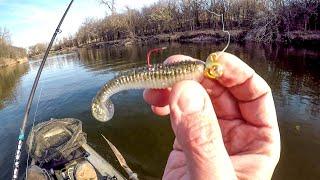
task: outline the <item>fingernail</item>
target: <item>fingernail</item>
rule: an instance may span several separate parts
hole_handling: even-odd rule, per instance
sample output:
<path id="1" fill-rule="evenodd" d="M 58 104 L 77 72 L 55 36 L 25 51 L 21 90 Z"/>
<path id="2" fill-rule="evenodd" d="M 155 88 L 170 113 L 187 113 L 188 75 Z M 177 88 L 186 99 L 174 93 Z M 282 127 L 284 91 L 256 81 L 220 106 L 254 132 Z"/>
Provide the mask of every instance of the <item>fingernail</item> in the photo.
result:
<path id="1" fill-rule="evenodd" d="M 201 88 L 199 84 L 193 83 L 192 82 L 192 86 L 185 86 L 181 91 L 179 95 L 178 101 L 177 103 L 181 113 L 185 115 L 190 114 L 192 114 L 197 112 L 201 112 L 204 108 L 205 103 L 204 90 L 202 89 Z"/>

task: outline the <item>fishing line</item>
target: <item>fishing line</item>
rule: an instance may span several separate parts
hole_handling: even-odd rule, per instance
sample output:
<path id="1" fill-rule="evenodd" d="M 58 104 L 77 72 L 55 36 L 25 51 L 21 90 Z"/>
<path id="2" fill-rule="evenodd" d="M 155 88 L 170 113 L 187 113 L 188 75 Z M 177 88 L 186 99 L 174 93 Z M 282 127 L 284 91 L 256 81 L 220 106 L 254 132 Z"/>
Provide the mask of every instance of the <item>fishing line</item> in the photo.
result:
<path id="1" fill-rule="evenodd" d="M 225 52 L 228 47 L 229 47 L 231 36 L 229 31 L 227 30 L 225 30 L 224 14 L 223 13 L 221 14 L 215 12 L 208 9 L 208 5 L 205 1 L 206 6 L 204 7 L 206 11 L 207 11 L 212 14 L 216 16 L 221 17 L 222 27 L 222 32 L 227 33 L 228 37 L 228 40 L 226 45 L 222 51 L 218 54 L 217 58 L 224 52 Z M 225 1 L 223 1 L 223 6 L 225 12 L 226 10 Z M 200 3 L 199 5 L 201 5 Z"/>
<path id="2" fill-rule="evenodd" d="M 35 121 L 37 114 L 39 104 L 42 93 L 42 86 L 40 89 L 38 100 L 36 105 L 36 109 L 34 115 L 32 126 L 31 130 L 29 131 L 32 133 L 34 127 Z M 28 151 L 27 159 L 26 174 L 26 179 L 29 179 L 27 178 L 28 176 L 28 171 L 27 171 L 29 166 L 28 166 L 30 154 L 30 151 Z M 31 146 L 32 148 L 33 140 L 33 139 L 31 139 Z"/>

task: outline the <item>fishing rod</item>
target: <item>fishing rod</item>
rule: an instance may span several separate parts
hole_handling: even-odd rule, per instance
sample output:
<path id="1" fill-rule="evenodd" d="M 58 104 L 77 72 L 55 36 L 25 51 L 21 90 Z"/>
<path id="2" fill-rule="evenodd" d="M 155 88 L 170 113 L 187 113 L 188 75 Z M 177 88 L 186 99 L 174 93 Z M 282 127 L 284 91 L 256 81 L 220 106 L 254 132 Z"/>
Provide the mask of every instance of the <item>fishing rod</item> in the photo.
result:
<path id="1" fill-rule="evenodd" d="M 47 48 L 42 61 L 39 68 L 35 79 L 29 96 L 25 110 L 25 112 L 24 117 L 22 122 L 18 139 L 18 143 L 15 156 L 14 164 L 14 168 L 12 178 L 12 180 L 16 180 L 18 177 L 19 168 L 20 162 L 19 164 L 20 159 L 22 146 L 25 138 L 25 131 L 31 106 L 35 93 L 40 77 L 41 73 L 43 69 L 48 56 L 49 52 L 58 33 L 60 33 L 60 27 L 63 23 L 64 19 L 68 12 L 74 0 L 71 0 L 60 21 L 55 31 Z"/>

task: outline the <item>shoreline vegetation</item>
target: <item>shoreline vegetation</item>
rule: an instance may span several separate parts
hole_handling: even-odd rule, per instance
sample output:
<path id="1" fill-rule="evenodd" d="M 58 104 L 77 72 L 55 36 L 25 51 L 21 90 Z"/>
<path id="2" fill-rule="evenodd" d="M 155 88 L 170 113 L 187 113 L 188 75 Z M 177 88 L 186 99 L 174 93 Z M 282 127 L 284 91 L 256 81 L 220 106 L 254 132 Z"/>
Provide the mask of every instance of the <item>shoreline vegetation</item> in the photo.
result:
<path id="1" fill-rule="evenodd" d="M 227 34 L 222 31 L 223 27 L 231 33 L 231 42 L 241 42 L 252 41 L 266 44 L 279 43 L 298 46 L 311 46 L 316 47 L 320 45 L 320 0 L 273 0 L 269 1 L 261 0 L 242 0 L 238 1 L 230 0 L 221 1 L 215 0 L 185 0 L 181 1 L 169 0 L 159 0 L 155 3 L 139 10 L 128 8 L 120 12 L 116 11 L 113 0 L 95 0 L 106 7 L 111 12 L 102 19 L 87 18 L 79 28 L 75 34 L 68 37 L 63 37 L 55 43 L 50 52 L 50 55 L 54 55 L 72 52 L 77 50 L 77 48 L 96 48 L 110 46 L 129 46 L 135 44 L 142 45 L 152 43 L 171 42 L 194 43 L 224 43 L 227 39 Z M 8 30 L 0 27 L 0 68 L 27 61 L 26 57 L 34 59 L 41 58 L 47 47 L 47 43 L 38 43 L 28 48 L 28 55 L 25 49 L 12 46 L 10 42 L 10 34 Z M 221 22 L 223 14 L 224 26 Z M 214 15 L 213 12 L 220 14 L 220 16 Z"/>
<path id="2" fill-rule="evenodd" d="M 215 31 L 206 29 L 208 30 L 197 30 L 181 32 L 177 32 L 169 34 L 161 34 L 150 36 L 141 36 L 110 41 L 95 42 L 97 41 L 84 44 L 61 50 L 76 50 L 76 48 L 99 48 L 107 46 L 129 46 L 133 44 L 141 45 L 151 43 L 173 42 L 188 43 L 220 43 L 227 42 L 228 35 L 221 31 Z M 274 42 L 271 43 L 278 43 L 295 45 L 299 46 L 308 45 L 320 45 L 320 31 L 312 31 L 302 32 L 294 31 L 282 36 L 283 40 Z M 230 30 L 230 42 L 256 42 L 255 40 L 250 38 L 249 31 L 245 30 Z"/>
<path id="3" fill-rule="evenodd" d="M 320 44 L 320 0 L 242 0 L 238 1 L 230 0 L 221 1 L 215 0 L 159 0 L 155 3 L 138 10 L 127 7 L 120 12 L 116 11 L 113 0 L 95 0 L 106 7 L 109 12 L 104 18 L 99 19 L 91 18 L 87 18 L 79 28 L 75 34 L 61 39 L 53 46 L 52 51 L 57 52 L 83 47 L 99 47 L 111 45 L 129 45 L 135 43 L 141 44 L 148 42 L 169 42 L 173 41 L 184 42 L 223 42 L 227 39 L 226 35 L 222 31 L 223 27 L 221 15 L 223 16 L 225 29 L 231 32 L 231 38 L 232 42 L 253 41 L 267 44 L 276 43 L 283 43 L 303 46 L 308 44 L 312 45 L 316 44 Z M 34 56 L 40 54 L 45 51 L 46 44 L 37 44 L 29 48 L 29 56 Z M 214 15 L 213 12 L 221 16 Z"/>
<path id="4" fill-rule="evenodd" d="M 223 42 L 227 40 L 227 34 L 221 31 L 205 30 L 194 30 L 192 31 L 179 32 L 169 33 L 164 33 L 156 35 L 148 36 L 142 36 L 130 37 L 123 39 L 101 42 L 91 42 L 86 44 L 82 44 L 77 47 L 82 48 L 88 48 L 86 47 L 94 48 L 98 48 L 108 46 L 129 46 L 133 44 L 144 45 L 144 44 L 155 43 L 170 42 L 193 43 L 216 42 Z M 243 41 L 243 39 L 247 31 L 238 30 L 234 31 L 230 31 L 231 37 L 231 42 L 239 42 Z"/>
<path id="5" fill-rule="evenodd" d="M 66 47 L 50 51 L 50 56 L 52 56 L 60 54 L 64 54 L 77 51 L 78 48 L 102 48 L 110 46 L 123 46 L 140 45 L 144 45 L 152 43 L 176 42 L 185 43 L 222 43 L 227 42 L 228 35 L 221 31 L 208 30 L 197 30 L 181 32 L 176 32 L 168 34 L 161 34 L 150 36 L 139 36 L 109 41 L 95 41 L 80 45 L 76 46 Z M 294 31 L 282 36 L 282 41 L 271 42 L 274 43 L 278 43 L 290 45 L 301 46 L 305 46 L 320 45 L 320 31 L 310 31 L 302 32 L 298 31 Z M 246 30 L 230 30 L 230 41 L 239 43 L 244 42 L 257 42 L 250 38 L 250 31 Z M 43 54 L 42 53 L 28 57 L 33 59 L 37 59 L 42 58 Z"/>
<path id="6" fill-rule="evenodd" d="M 28 61 L 27 57 L 27 53 L 25 49 L 23 48 L 12 46 L 10 42 L 10 35 L 9 31 L 5 28 L 1 28 L 0 26 L 0 68 L 13 65 L 20 63 L 23 63 Z"/>

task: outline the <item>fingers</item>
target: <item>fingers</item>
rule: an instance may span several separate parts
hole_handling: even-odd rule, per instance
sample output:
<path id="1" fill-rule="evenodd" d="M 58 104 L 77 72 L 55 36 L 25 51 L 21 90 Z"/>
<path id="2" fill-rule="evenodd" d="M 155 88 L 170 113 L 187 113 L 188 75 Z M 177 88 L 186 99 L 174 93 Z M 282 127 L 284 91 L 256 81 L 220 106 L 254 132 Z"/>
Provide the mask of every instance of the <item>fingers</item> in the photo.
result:
<path id="1" fill-rule="evenodd" d="M 195 59 L 189 56 L 184 55 L 180 55 L 181 54 L 177 55 L 173 55 L 167 58 L 164 62 L 164 64 L 168 64 L 176 62 L 184 61 L 189 60 L 194 61 Z"/>
<path id="2" fill-rule="evenodd" d="M 209 79 L 204 79 L 201 83 L 211 97 L 211 100 L 215 109 L 216 114 L 219 119 L 228 120 L 236 119 L 240 119 L 242 116 L 240 112 L 239 107 L 237 101 L 230 92 L 216 81 L 213 81 Z"/>
<path id="3" fill-rule="evenodd" d="M 168 89 L 146 89 L 143 93 L 143 97 L 144 99 L 148 104 L 160 107 L 164 107 L 164 106 L 168 105 L 169 101 L 170 90 Z"/>
<path id="4" fill-rule="evenodd" d="M 166 89 L 148 89 L 144 90 L 143 96 L 145 101 L 152 106 L 151 107 L 151 108 L 154 113 L 161 116 L 167 115 L 171 112 L 170 111 L 168 104 L 169 102 L 170 88 Z M 175 55 L 168 57 L 164 62 L 164 64 L 172 63 L 185 60 L 190 60 L 192 61 L 196 59 L 191 58 L 193 57 L 182 55 Z"/>
<path id="5" fill-rule="evenodd" d="M 185 153 L 189 170 L 190 170 L 191 179 L 205 179 L 208 177 L 212 177 L 212 179 L 218 179 L 220 178 L 231 179 L 235 178 L 234 170 L 224 145 L 219 125 L 210 99 L 204 88 L 196 82 L 192 81 L 182 81 L 173 86 L 169 101 L 171 124 L 177 140 L 179 144 Z"/>
<path id="6" fill-rule="evenodd" d="M 168 107 L 170 91 L 169 89 L 145 89 L 143 95 L 144 99 L 147 103 L 151 105 L 151 108 L 153 112 L 157 115 L 162 116 L 168 115 L 170 112 L 169 105 Z"/>
<path id="7" fill-rule="evenodd" d="M 224 87 L 228 88 L 233 95 L 237 100 L 244 101 L 251 101 L 271 91 L 267 83 L 258 75 L 254 72 L 255 71 L 237 57 L 231 54 L 227 53 L 223 53 L 218 57 L 217 61 L 223 66 L 224 70 L 223 75 L 216 80 Z"/>
<path id="8" fill-rule="evenodd" d="M 239 108 L 240 114 L 244 120 L 256 126 L 261 126 L 278 127 L 277 122 L 276 114 L 270 87 L 268 85 L 259 75 L 255 73 L 253 69 L 251 68 L 237 57 L 228 53 L 224 53 L 219 56 L 217 61 L 224 67 L 224 71 L 222 76 L 217 79 L 220 85 L 230 92 L 235 99 L 234 99 Z M 224 99 L 218 97 L 212 102 L 215 102 L 215 106 L 219 103 L 222 107 L 225 104 Z M 212 83 L 216 82 L 215 80 L 211 80 Z M 229 111 L 231 109 L 225 108 Z"/>
<path id="9" fill-rule="evenodd" d="M 154 113 L 160 116 L 165 116 L 169 114 L 170 113 L 170 109 L 168 105 L 163 107 L 161 107 L 153 106 L 152 104 L 151 108 Z"/>
<path id="10" fill-rule="evenodd" d="M 255 100 L 248 102 L 240 102 L 239 105 L 240 110 L 243 117 L 249 123 L 259 127 L 265 126 L 273 128 L 276 132 L 278 132 L 278 128 L 277 119 L 275 108 L 272 95 L 271 93 L 268 93 L 264 95 Z"/>

